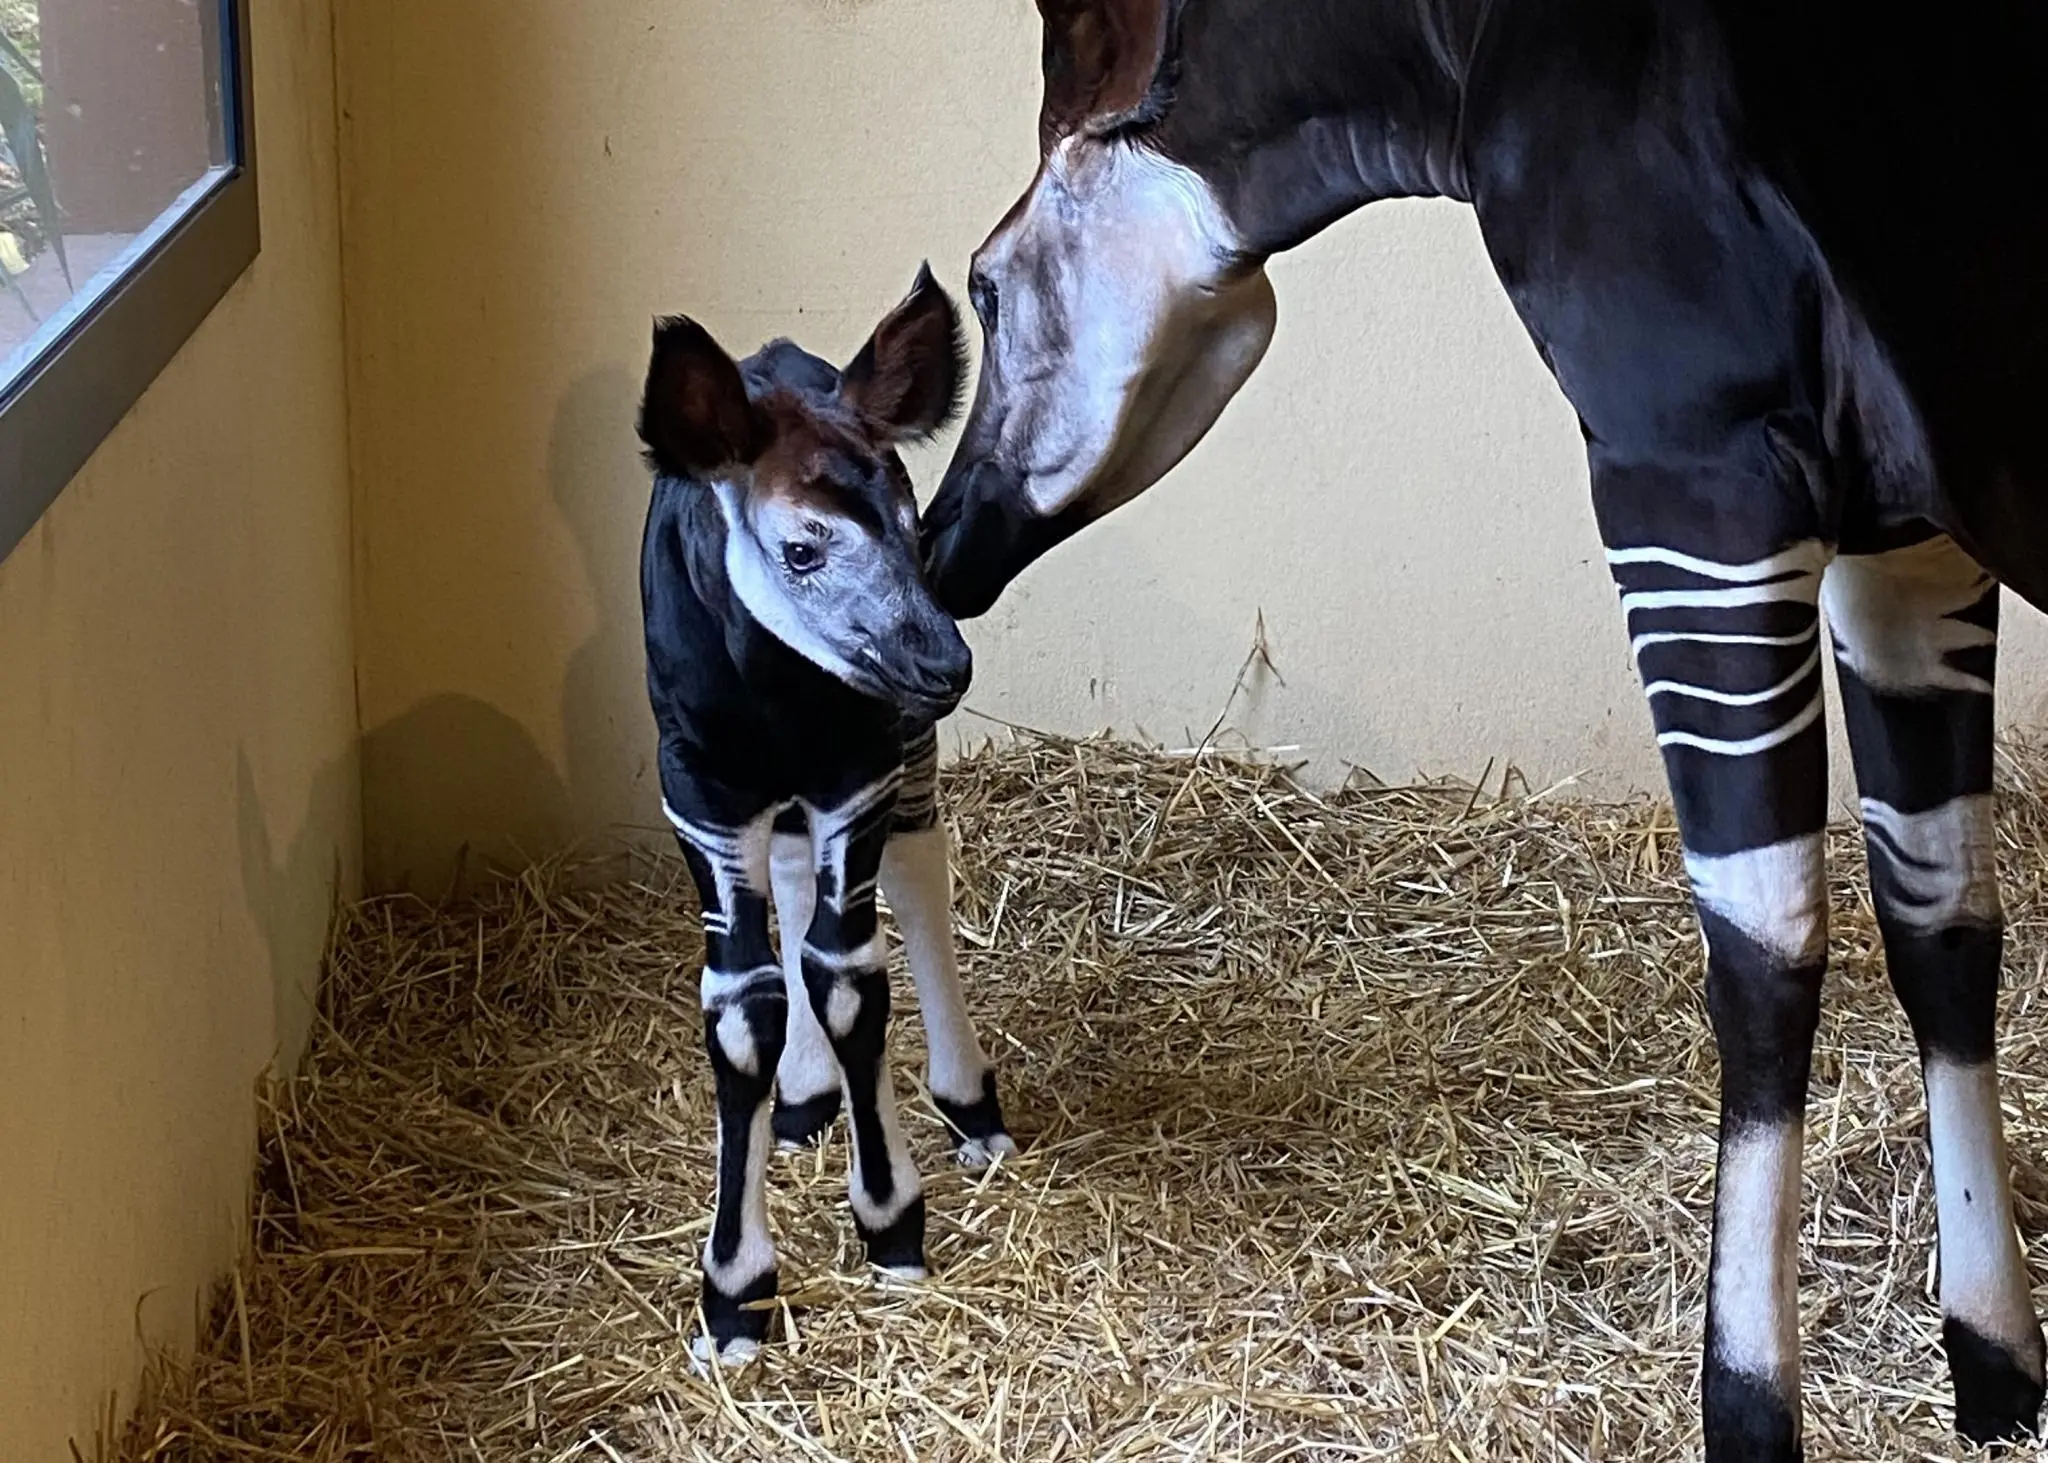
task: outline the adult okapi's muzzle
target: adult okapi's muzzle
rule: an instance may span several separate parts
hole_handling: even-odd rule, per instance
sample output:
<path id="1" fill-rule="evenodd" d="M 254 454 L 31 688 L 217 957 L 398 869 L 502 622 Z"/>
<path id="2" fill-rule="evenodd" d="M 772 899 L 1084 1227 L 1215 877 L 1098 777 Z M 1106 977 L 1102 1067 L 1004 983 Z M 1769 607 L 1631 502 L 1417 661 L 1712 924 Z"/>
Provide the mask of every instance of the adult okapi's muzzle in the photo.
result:
<path id="1" fill-rule="evenodd" d="M 973 619 L 987 612 L 1012 580 L 1036 559 L 1081 528 L 1087 515 L 1070 509 L 1045 518 L 1033 513 L 1019 476 L 1007 472 L 992 458 L 969 459 L 957 455 L 922 519 L 921 529 L 928 580 L 942 608 L 957 619 Z"/>

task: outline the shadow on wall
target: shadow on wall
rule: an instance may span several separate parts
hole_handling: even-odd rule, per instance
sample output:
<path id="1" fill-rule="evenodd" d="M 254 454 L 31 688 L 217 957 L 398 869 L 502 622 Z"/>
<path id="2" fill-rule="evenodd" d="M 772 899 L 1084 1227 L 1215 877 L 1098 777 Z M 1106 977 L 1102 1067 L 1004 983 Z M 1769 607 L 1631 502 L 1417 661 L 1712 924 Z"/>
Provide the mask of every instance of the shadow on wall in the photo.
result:
<path id="1" fill-rule="evenodd" d="M 560 710 L 561 761 L 551 759 L 532 729 L 508 712 L 470 694 L 449 693 L 430 698 L 365 733 L 362 758 L 369 826 L 366 830 L 366 878 L 373 891 L 407 890 L 432 900 L 463 893 L 476 882 L 565 851 L 596 861 L 593 875 L 618 871 L 617 858 L 668 845 L 660 819 L 654 730 L 645 699 L 637 564 L 648 488 L 633 429 L 638 386 L 623 368 L 606 365 L 575 380 L 556 411 L 548 450 L 551 495 L 580 552 L 587 609 L 597 624 L 569 658 Z M 559 640 L 559 627 L 534 624 L 564 597 L 534 592 L 559 566 L 536 534 L 525 544 L 525 563 L 504 565 L 500 587 L 505 633 L 515 642 L 545 647 Z M 610 750 L 624 744 L 641 749 L 622 778 Z M 578 839 L 579 829 L 603 829 L 596 839 Z"/>
<path id="2" fill-rule="evenodd" d="M 569 659 L 561 711 L 570 804 L 581 822 L 632 848 L 670 847 L 670 832 L 661 818 L 655 727 L 647 701 L 639 570 L 641 543 L 652 478 L 641 460 L 635 425 L 642 382 L 618 365 L 608 365 L 583 374 L 571 385 L 556 414 L 549 455 L 549 488 L 560 513 L 576 540 L 592 595 L 597 625 Z M 620 746 L 630 748 L 631 767 L 615 766 Z"/>
<path id="3" fill-rule="evenodd" d="M 355 755 L 328 761 L 314 776 L 296 832 L 281 853 L 272 847 L 269 825 L 247 749 L 237 746 L 236 820 L 244 904 L 267 950 L 274 1003 L 273 1027 L 276 1045 L 270 1059 L 279 1073 L 295 1070 L 310 1031 L 327 938 L 345 888 L 343 853 L 336 841 L 355 825 L 360 815 L 360 786 Z"/>

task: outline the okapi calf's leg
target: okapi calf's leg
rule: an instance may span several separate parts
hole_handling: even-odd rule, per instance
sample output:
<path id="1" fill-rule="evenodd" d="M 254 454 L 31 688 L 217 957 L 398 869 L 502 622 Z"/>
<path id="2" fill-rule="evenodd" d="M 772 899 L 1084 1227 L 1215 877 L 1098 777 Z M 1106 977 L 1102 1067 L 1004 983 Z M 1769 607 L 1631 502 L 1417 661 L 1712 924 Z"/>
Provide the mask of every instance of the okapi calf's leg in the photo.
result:
<path id="1" fill-rule="evenodd" d="M 1801 1460 L 1797 1254 L 1804 1110 L 1826 953 L 1824 829 L 1826 781 L 1817 595 L 1829 548 L 1817 539 L 1779 540 L 1748 556 L 1728 541 L 1689 551 L 1617 539 L 1605 514 L 1612 567 L 1658 731 L 1707 955 L 1706 997 L 1721 1062 L 1721 1122 L 1702 1379 L 1706 1457 L 1713 1463 Z"/>
<path id="2" fill-rule="evenodd" d="M 1837 558 L 1825 578 L 1824 603 L 1834 640 L 1844 713 L 1860 790 L 1873 893 L 1890 979 L 1912 1025 L 1922 1061 L 1938 1216 L 1943 1337 L 1955 1391 L 1957 1429 L 1976 1443 L 2016 1439 L 2036 1429 L 2043 1398 L 2043 1340 L 2015 1230 L 1995 1060 L 1996 997 L 2002 954 L 2002 915 L 1996 880 L 1992 798 L 1993 700 L 1999 587 L 1952 541 L 1923 528 L 1919 541 Z"/>
<path id="3" fill-rule="evenodd" d="M 819 1141 L 837 1117 L 842 1107 L 842 1076 L 828 1036 L 810 1005 L 803 967 L 803 941 L 813 918 L 816 888 L 815 863 L 809 821 L 801 807 L 792 807 L 776 820 L 771 855 L 771 878 L 785 980 L 790 1003 L 787 1041 L 778 1073 L 772 1124 L 775 1140 L 785 1148 L 799 1148 Z"/>
<path id="4" fill-rule="evenodd" d="M 708 1337 L 694 1343 L 700 1361 L 715 1355 L 730 1365 L 751 1358 L 766 1337 L 772 1312 L 752 1306 L 777 1294 L 776 1251 L 766 1216 L 766 1170 L 770 1152 L 770 1097 L 785 1038 L 788 998 L 769 938 L 767 893 L 771 815 L 765 812 L 747 822 L 727 826 L 681 815 L 665 802 L 701 899 L 705 954 L 700 986 L 707 1049 L 714 1074 L 718 1129 L 718 1155 L 714 1223 L 702 1253 L 701 1303 Z"/>
<path id="5" fill-rule="evenodd" d="M 801 949 L 802 970 L 813 1012 L 824 1028 L 841 1071 L 852 1136 L 851 1206 L 871 1264 L 908 1278 L 924 1278 L 925 1203 L 898 1114 L 887 1064 L 887 1034 L 891 1001 L 885 941 L 875 895 L 884 848 L 891 829 L 900 773 L 894 772 L 829 808 L 808 808 L 813 831 L 816 895 L 811 921 Z"/>
<path id="6" fill-rule="evenodd" d="M 937 1109 L 956 1134 L 959 1162 L 976 1169 L 1017 1150 L 1003 1119 L 994 1075 L 967 1013 L 960 979 L 952 918 L 948 835 L 937 811 L 937 737 L 933 728 L 906 749 L 902 789 L 880 869 L 881 888 L 900 928 L 927 1035 L 927 1083 Z"/>

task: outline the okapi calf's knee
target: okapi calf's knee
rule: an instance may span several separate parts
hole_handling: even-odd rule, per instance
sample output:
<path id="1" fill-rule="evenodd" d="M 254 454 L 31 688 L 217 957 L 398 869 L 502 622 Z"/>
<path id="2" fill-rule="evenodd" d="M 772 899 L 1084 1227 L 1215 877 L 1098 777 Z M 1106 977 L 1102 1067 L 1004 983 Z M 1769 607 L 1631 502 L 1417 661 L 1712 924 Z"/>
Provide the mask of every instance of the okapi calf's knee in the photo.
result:
<path id="1" fill-rule="evenodd" d="M 739 1361 L 766 1337 L 777 1262 L 766 1219 L 765 1176 L 772 1143 L 817 1137 L 845 1104 L 852 1132 L 851 1208 L 873 1264 L 907 1275 L 923 1274 L 924 1202 L 891 1089 L 885 1053 L 890 997 L 878 885 L 901 923 L 928 1034 L 930 1088 L 968 1163 L 1010 1151 L 991 1070 L 963 1008 L 953 944 L 945 832 L 936 815 L 936 724 L 963 696 L 972 670 L 969 648 L 923 582 L 916 507 L 897 446 L 936 431 L 954 412 L 964 366 L 956 311 L 928 270 L 843 371 L 783 340 L 735 363 L 698 324 L 679 316 L 657 324 L 639 425 L 655 479 L 643 545 L 642 583 L 649 694 L 659 732 L 663 801 L 700 895 L 706 956 L 700 990 L 719 1121 L 716 1214 L 703 1254 L 702 1300 L 710 1352 Z M 781 959 L 770 936 L 771 906 L 780 928 Z"/>

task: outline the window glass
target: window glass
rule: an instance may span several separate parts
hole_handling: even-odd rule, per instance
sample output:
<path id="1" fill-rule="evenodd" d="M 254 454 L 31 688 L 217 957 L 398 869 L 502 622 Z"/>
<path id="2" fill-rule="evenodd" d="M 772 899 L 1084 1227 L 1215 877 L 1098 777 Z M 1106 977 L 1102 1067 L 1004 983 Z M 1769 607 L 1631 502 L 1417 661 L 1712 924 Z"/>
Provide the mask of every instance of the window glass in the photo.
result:
<path id="1" fill-rule="evenodd" d="M 221 8 L 217 0 L 0 0 L 0 394 L 228 174 L 221 85 Z"/>

